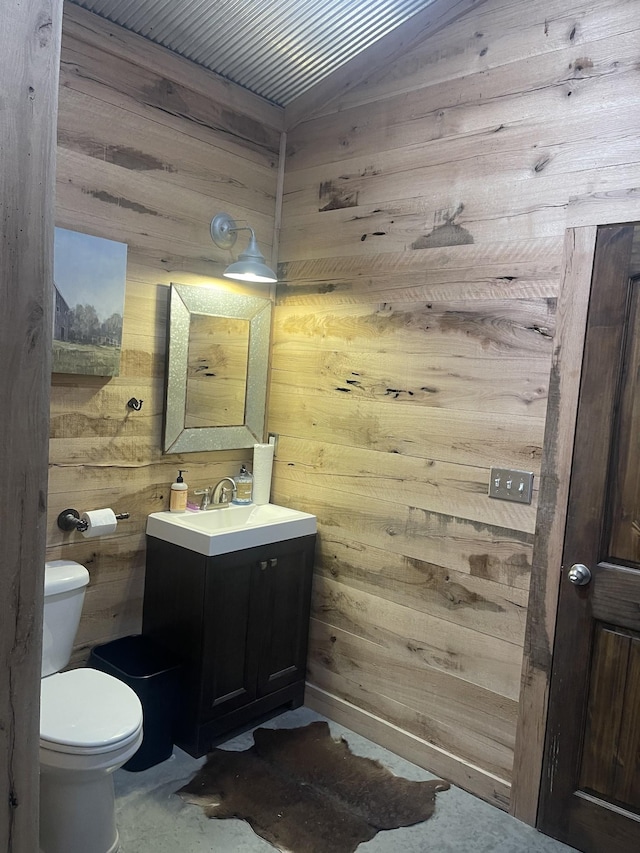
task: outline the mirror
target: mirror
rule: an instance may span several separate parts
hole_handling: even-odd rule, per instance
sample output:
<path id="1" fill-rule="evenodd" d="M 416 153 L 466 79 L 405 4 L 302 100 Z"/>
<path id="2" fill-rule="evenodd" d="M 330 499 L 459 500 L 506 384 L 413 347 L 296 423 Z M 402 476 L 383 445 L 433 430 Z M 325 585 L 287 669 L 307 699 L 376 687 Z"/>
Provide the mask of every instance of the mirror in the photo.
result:
<path id="1" fill-rule="evenodd" d="M 237 426 L 245 424 L 246 391 L 250 332 L 248 320 L 236 318 L 219 317 L 202 314 L 191 314 L 188 343 L 185 415 L 185 428 Z"/>
<path id="2" fill-rule="evenodd" d="M 271 317 L 271 299 L 233 293 L 209 287 L 171 284 L 169 299 L 167 376 L 163 452 L 170 453 L 244 448 L 263 441 Z"/>

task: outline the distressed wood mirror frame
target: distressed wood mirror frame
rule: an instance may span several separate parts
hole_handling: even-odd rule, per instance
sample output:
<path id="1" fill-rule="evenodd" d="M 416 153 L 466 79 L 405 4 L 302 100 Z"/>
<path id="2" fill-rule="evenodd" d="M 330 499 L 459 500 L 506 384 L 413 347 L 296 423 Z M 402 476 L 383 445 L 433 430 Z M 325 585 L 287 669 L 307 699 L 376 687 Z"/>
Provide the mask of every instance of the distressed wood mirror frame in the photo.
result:
<path id="1" fill-rule="evenodd" d="M 171 283 L 169 299 L 167 359 L 163 453 L 178 453 L 245 448 L 263 441 L 264 435 L 272 303 L 270 299 L 233 293 L 211 287 L 201 287 Z M 249 332 L 244 423 L 238 425 L 185 427 L 188 370 L 189 334 L 192 314 L 248 320 Z"/>

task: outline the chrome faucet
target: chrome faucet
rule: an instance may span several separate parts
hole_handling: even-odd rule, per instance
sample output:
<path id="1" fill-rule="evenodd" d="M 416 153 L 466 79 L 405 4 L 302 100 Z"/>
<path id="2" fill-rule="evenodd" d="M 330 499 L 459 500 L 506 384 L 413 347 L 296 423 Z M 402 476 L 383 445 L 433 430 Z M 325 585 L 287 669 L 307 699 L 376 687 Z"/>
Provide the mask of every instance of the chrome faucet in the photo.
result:
<path id="1" fill-rule="evenodd" d="M 232 477 L 224 477 L 213 487 L 210 490 L 211 497 L 208 503 L 208 508 L 222 508 L 230 504 L 236 491 L 236 484 Z"/>
<path id="2" fill-rule="evenodd" d="M 235 481 L 230 477 L 223 477 L 215 486 L 194 490 L 194 494 L 202 497 L 200 506 L 200 510 L 203 510 L 226 507 L 230 504 L 236 489 Z"/>
<path id="3" fill-rule="evenodd" d="M 231 502 L 236 489 L 236 484 L 233 478 L 229 477 L 223 477 L 211 490 L 211 497 L 210 506 L 211 508 L 228 506 Z"/>

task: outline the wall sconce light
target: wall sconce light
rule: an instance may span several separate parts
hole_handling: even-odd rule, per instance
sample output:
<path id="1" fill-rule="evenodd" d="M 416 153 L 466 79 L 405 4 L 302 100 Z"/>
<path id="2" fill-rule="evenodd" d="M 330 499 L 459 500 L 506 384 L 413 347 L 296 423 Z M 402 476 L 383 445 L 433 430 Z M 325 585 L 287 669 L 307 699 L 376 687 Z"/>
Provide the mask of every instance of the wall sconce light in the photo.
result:
<path id="1" fill-rule="evenodd" d="M 241 230 L 249 230 L 251 235 L 247 249 L 238 256 L 238 260 L 227 267 L 223 274 L 227 278 L 258 283 L 277 283 L 277 275 L 265 264 L 265 259 L 258 247 L 254 231 L 250 226 L 237 226 L 235 221 L 226 213 L 219 213 L 211 220 L 210 231 L 213 242 L 221 249 L 231 249 L 237 241 L 237 232 Z"/>

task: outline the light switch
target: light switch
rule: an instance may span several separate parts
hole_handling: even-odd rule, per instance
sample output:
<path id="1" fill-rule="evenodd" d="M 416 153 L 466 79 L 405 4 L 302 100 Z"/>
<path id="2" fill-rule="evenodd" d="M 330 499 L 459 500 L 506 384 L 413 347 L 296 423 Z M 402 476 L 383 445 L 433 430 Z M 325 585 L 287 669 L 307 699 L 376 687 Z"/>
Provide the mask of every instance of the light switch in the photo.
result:
<path id="1" fill-rule="evenodd" d="M 488 493 L 489 497 L 523 503 L 530 504 L 532 500 L 533 481 L 534 473 L 513 469 L 491 468 Z"/>

